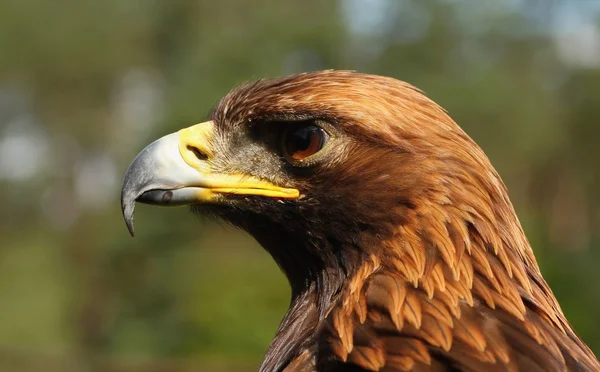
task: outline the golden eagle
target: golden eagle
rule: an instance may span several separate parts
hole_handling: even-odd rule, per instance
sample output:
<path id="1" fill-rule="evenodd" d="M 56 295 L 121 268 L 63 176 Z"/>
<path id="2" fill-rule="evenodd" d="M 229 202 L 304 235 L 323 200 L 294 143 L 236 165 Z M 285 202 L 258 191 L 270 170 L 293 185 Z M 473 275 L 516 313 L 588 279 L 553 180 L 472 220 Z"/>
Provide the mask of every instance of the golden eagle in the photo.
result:
<path id="1" fill-rule="evenodd" d="M 572 329 L 543 277 L 508 196 L 506 187 L 480 147 L 436 104 L 415 87 L 391 78 L 350 72 L 329 70 L 260 81 L 236 88 L 221 100 L 207 121 L 166 136 L 149 145 L 134 160 L 125 177 L 122 192 L 122 211 L 132 235 L 134 202 L 164 205 L 191 205 L 194 212 L 216 216 L 248 232 L 270 253 L 290 281 L 292 302 L 262 363 L 260 371 L 513 371 L 538 372 L 569 371 L 600 371 L 598 360 Z"/>

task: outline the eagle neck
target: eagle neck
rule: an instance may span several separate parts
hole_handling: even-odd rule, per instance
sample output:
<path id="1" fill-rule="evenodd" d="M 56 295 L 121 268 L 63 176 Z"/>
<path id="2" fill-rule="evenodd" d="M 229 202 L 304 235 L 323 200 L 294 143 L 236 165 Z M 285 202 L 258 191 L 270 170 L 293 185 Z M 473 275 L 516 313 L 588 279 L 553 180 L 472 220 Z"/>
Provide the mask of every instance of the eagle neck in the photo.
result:
<path id="1" fill-rule="evenodd" d="M 283 251 L 281 246 L 273 246 L 262 239 L 258 239 L 263 246 L 273 257 L 288 279 L 291 289 L 291 301 L 290 306 L 279 327 L 276 335 L 267 352 L 260 371 L 279 371 L 284 369 L 291 363 L 313 363 L 317 350 L 313 350 L 316 338 L 326 317 L 337 304 L 339 298 L 347 282 L 347 278 L 353 274 L 347 257 L 337 256 L 337 254 L 323 254 L 327 252 L 344 252 L 336 243 L 326 239 L 304 238 L 287 239 L 288 245 Z M 304 242 L 303 246 L 295 246 L 300 242 Z M 301 254 L 290 254 L 290 251 L 295 252 Z M 300 367 L 294 364 L 294 370 Z"/>

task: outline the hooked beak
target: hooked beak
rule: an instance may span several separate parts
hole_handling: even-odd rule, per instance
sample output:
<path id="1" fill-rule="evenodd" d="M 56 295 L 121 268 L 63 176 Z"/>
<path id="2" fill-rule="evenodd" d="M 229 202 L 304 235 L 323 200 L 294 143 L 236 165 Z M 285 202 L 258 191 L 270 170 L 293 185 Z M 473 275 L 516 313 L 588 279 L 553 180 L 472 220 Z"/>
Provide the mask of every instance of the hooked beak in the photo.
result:
<path id="1" fill-rule="evenodd" d="M 299 190 L 280 187 L 249 175 L 213 173 L 210 168 L 213 155 L 214 122 L 208 121 L 162 137 L 149 145 L 137 155 L 125 175 L 121 192 L 121 204 L 124 219 L 131 235 L 134 236 L 133 215 L 136 202 L 166 206 L 177 206 L 218 201 L 222 194 L 254 195 L 278 198 L 295 199 L 299 197 Z"/>

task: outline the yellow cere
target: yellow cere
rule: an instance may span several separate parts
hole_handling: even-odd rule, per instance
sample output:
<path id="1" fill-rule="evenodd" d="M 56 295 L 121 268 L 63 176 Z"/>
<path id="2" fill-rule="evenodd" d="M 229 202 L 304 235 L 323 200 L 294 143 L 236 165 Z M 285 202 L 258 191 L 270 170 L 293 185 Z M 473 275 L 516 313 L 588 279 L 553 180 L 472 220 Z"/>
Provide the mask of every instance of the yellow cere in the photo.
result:
<path id="1" fill-rule="evenodd" d="M 180 130 L 179 133 L 179 151 L 184 160 L 191 166 L 195 168 L 203 168 L 202 165 L 201 160 L 199 160 L 191 149 L 194 148 L 206 155 L 208 159 L 212 158 L 214 154 L 212 147 L 212 141 L 214 137 L 214 121 L 208 121 Z"/>

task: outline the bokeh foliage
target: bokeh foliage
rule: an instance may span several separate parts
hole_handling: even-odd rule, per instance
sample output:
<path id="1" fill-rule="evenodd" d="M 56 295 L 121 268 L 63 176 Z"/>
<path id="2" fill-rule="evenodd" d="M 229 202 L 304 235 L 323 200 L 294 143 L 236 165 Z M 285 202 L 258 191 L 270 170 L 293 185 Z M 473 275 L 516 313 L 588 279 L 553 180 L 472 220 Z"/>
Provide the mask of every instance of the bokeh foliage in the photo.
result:
<path id="1" fill-rule="evenodd" d="M 397 77 L 417 85 L 447 110 L 485 150 L 509 187 L 510 194 L 545 275 L 579 334 L 600 353 L 600 191 L 600 57 L 578 39 L 564 38 L 579 31 L 560 26 L 575 16 L 574 24 L 586 23 L 600 51 L 598 7 L 586 8 L 593 1 L 538 1 L 358 0 L 284 2 L 279 0 L 171 1 L 80 0 L 40 1 L 3 0 L 0 4 L 0 308 L 0 371 L 133 371 L 242 370 L 256 367 L 288 305 L 289 291 L 284 278 L 266 253 L 244 233 L 193 217 L 183 209 L 158 209 L 139 206 L 136 214 L 137 238 L 130 239 L 122 222 L 118 203 L 120 178 L 136 153 L 154 138 L 203 120 L 214 104 L 236 84 L 257 78 L 325 68 L 352 69 Z"/>

